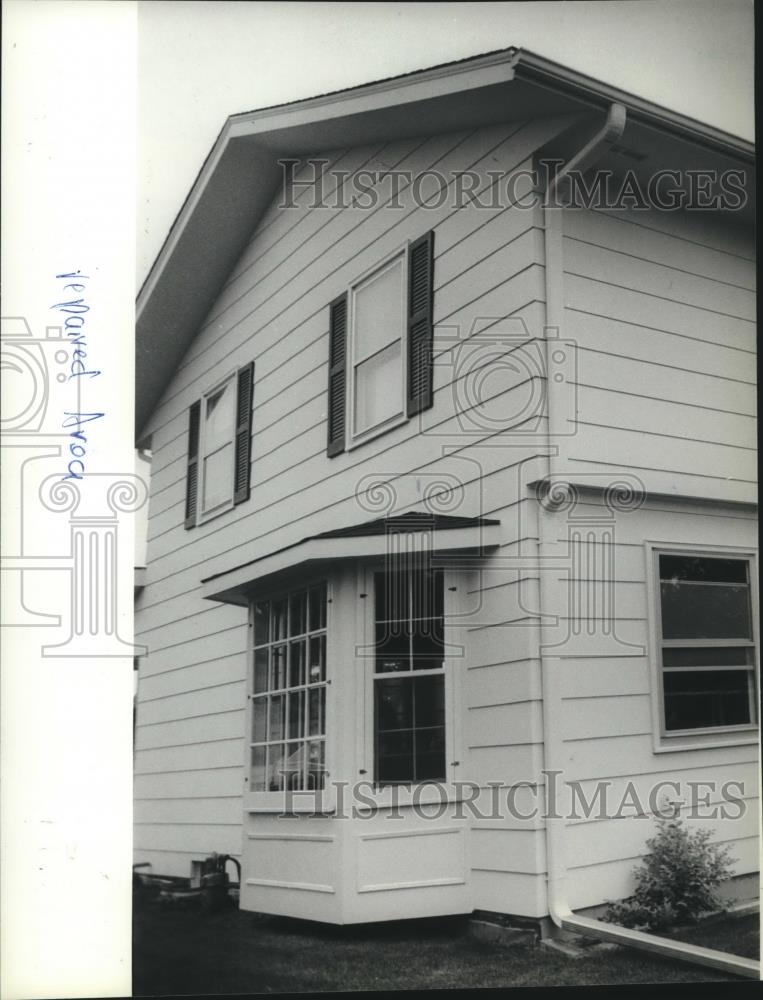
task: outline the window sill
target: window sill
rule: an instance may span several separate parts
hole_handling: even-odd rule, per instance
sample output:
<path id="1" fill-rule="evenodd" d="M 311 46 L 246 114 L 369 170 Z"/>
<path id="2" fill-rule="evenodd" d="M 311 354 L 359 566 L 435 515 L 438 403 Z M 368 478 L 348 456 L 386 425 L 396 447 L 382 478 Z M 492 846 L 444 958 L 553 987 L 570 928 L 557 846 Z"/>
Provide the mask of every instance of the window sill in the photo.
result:
<path id="1" fill-rule="evenodd" d="M 741 729 L 719 731 L 718 733 L 704 732 L 693 735 L 686 733 L 673 736 L 662 735 L 655 743 L 653 749 L 653 753 L 664 753 L 729 747 L 733 746 L 754 745 L 758 743 L 758 726 Z"/>
<path id="2" fill-rule="evenodd" d="M 234 506 L 233 497 L 230 500 L 225 502 L 225 504 L 206 512 L 199 514 L 197 518 L 197 526 L 200 526 L 230 511 Z"/>
<path id="3" fill-rule="evenodd" d="M 386 422 L 357 435 L 351 436 L 347 446 L 346 451 L 351 451 L 365 444 L 406 423 L 408 418 L 404 411 L 398 416 L 391 418 Z"/>

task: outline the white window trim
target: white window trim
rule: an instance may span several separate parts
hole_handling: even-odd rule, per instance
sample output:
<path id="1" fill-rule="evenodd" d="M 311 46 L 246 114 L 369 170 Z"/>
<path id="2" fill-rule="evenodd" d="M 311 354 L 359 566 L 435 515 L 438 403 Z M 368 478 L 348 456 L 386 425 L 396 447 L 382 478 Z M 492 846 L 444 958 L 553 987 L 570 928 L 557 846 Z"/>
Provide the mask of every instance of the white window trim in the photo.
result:
<path id="1" fill-rule="evenodd" d="M 234 481 L 236 430 L 236 415 L 238 402 L 237 395 L 237 370 L 234 369 L 201 396 L 199 423 L 198 478 L 199 484 L 198 507 L 196 523 L 201 524 L 211 520 L 232 509 L 234 505 Z M 229 383 L 233 383 L 233 410 L 234 416 L 230 442 L 233 450 L 233 461 L 229 486 L 230 494 L 228 498 L 208 510 L 204 510 L 205 470 L 205 448 L 206 416 L 207 400 L 218 392 Z"/>
<path id="2" fill-rule="evenodd" d="M 702 730 L 667 732 L 665 728 L 661 651 L 662 638 L 658 556 L 662 554 L 712 556 L 745 559 L 749 561 L 752 627 L 754 648 L 754 681 L 757 693 L 759 689 L 760 665 L 760 652 L 757 581 L 757 553 L 753 548 L 721 545 L 709 545 L 705 542 L 692 543 L 650 540 L 645 542 L 645 564 L 648 605 L 649 657 L 653 752 L 658 753 L 743 745 L 758 743 L 759 722 L 737 726 L 715 727 Z"/>
<path id="3" fill-rule="evenodd" d="M 330 574 L 324 572 L 310 575 L 302 580 L 293 579 L 279 587 L 263 590 L 252 596 L 248 606 L 246 698 L 244 753 L 244 809 L 246 813 L 284 813 L 285 809 L 291 814 L 302 813 L 330 813 L 335 805 L 331 782 L 337 721 L 334 716 L 332 689 L 332 675 L 337 653 L 332 637 L 333 631 L 333 608 L 334 590 Z M 297 591 L 313 587 L 320 583 L 326 584 L 326 649 L 324 766 L 326 773 L 326 786 L 323 790 L 286 791 L 252 791 L 250 786 L 251 778 L 251 750 L 254 714 L 254 605 L 260 601 L 276 601 Z"/>
<path id="4" fill-rule="evenodd" d="M 345 425 L 348 429 L 346 450 L 350 451 L 362 444 L 379 436 L 407 421 L 408 347 L 408 315 L 407 302 L 409 274 L 409 240 L 355 278 L 348 288 L 347 343 L 348 369 L 347 374 L 347 390 L 345 394 Z M 401 318 L 401 396 L 402 408 L 401 412 L 376 425 L 361 432 L 355 432 L 355 290 L 398 257 L 402 258 L 403 268 L 402 292 L 400 304 Z"/>
<path id="5" fill-rule="evenodd" d="M 363 797 L 379 808 L 456 801 L 462 797 L 464 791 L 455 783 L 463 780 L 464 767 L 462 721 L 465 701 L 462 690 L 464 657 L 455 658 L 445 655 L 444 662 L 445 727 L 445 759 L 446 777 L 439 782 L 427 781 L 377 786 L 375 782 L 375 657 L 363 657 L 357 664 L 360 682 L 357 693 L 358 718 L 363 722 L 358 728 L 357 752 L 358 776 L 369 784 L 363 791 Z M 458 621 L 457 595 L 465 585 L 460 572 L 437 563 L 435 568 L 442 568 L 444 577 L 444 614 L 446 625 L 446 641 L 465 648 L 463 630 L 450 623 Z M 364 643 L 371 645 L 375 639 L 374 574 L 384 569 L 383 561 L 372 561 L 358 567 L 358 586 L 368 597 L 363 602 L 360 625 Z"/>

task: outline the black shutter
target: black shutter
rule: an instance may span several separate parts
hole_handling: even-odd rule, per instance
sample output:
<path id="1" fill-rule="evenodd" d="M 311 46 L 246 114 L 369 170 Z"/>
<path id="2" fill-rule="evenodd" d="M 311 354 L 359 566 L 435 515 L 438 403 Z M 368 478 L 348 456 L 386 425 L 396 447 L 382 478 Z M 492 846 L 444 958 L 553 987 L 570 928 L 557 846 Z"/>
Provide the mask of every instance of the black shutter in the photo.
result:
<path id="1" fill-rule="evenodd" d="M 347 321 L 347 295 L 345 294 L 331 302 L 330 307 L 329 357 L 327 436 L 327 455 L 331 457 L 343 452 L 345 448 L 346 373 Z"/>
<path id="2" fill-rule="evenodd" d="M 254 362 L 249 363 L 238 371 L 236 432 L 235 437 L 234 488 L 234 505 L 249 500 L 250 492 L 253 387 L 254 381 Z"/>
<path id="3" fill-rule="evenodd" d="M 199 483 L 198 466 L 199 435 L 200 423 L 200 402 L 196 401 L 189 409 L 189 418 L 185 513 L 185 528 L 190 529 L 196 525 L 196 520 L 198 501 L 198 487 Z"/>
<path id="4" fill-rule="evenodd" d="M 408 287 L 408 366 L 407 413 L 409 417 L 431 407 L 433 400 L 433 286 L 434 232 L 430 231 L 410 245 L 408 261 L 409 282 Z"/>

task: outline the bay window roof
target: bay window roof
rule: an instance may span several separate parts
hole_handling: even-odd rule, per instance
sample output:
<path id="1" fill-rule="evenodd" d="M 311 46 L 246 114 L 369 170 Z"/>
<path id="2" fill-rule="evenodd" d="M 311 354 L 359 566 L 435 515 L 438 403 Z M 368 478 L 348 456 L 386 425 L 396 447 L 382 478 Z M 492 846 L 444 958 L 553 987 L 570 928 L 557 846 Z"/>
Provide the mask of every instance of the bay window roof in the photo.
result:
<path id="1" fill-rule="evenodd" d="M 273 577 L 295 571 L 302 573 L 342 559 L 367 559 L 383 557 L 388 551 L 389 535 L 409 535 L 406 545 L 407 552 L 427 551 L 441 554 L 450 553 L 466 556 L 479 556 L 498 545 L 500 538 L 500 521 L 486 518 L 435 514 L 424 511 L 413 511 L 331 530 L 304 539 L 299 542 L 259 558 L 202 579 L 202 596 L 206 599 L 245 606 L 253 592 L 263 589 Z"/>

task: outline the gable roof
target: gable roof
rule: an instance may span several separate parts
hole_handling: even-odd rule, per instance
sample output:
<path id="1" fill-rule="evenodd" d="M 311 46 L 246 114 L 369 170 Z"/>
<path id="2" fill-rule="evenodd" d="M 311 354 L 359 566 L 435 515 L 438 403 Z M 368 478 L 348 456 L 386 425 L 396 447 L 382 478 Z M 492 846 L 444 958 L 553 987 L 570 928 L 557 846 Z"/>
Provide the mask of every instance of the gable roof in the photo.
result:
<path id="1" fill-rule="evenodd" d="M 421 137 L 506 122 L 561 115 L 578 116 L 604 112 L 615 101 L 625 106 L 629 117 L 622 145 L 642 151 L 649 171 L 666 162 L 666 148 L 671 169 L 727 169 L 754 162 L 754 144 L 568 69 L 525 50 L 510 48 L 320 96 L 231 116 L 224 125 L 178 215 L 138 295 L 136 337 L 136 429 L 139 441 L 151 414 L 282 180 L 278 159 L 293 158 L 395 138 Z M 745 218 L 754 217 L 751 170 Z M 640 164 L 628 163 L 637 173 Z"/>

